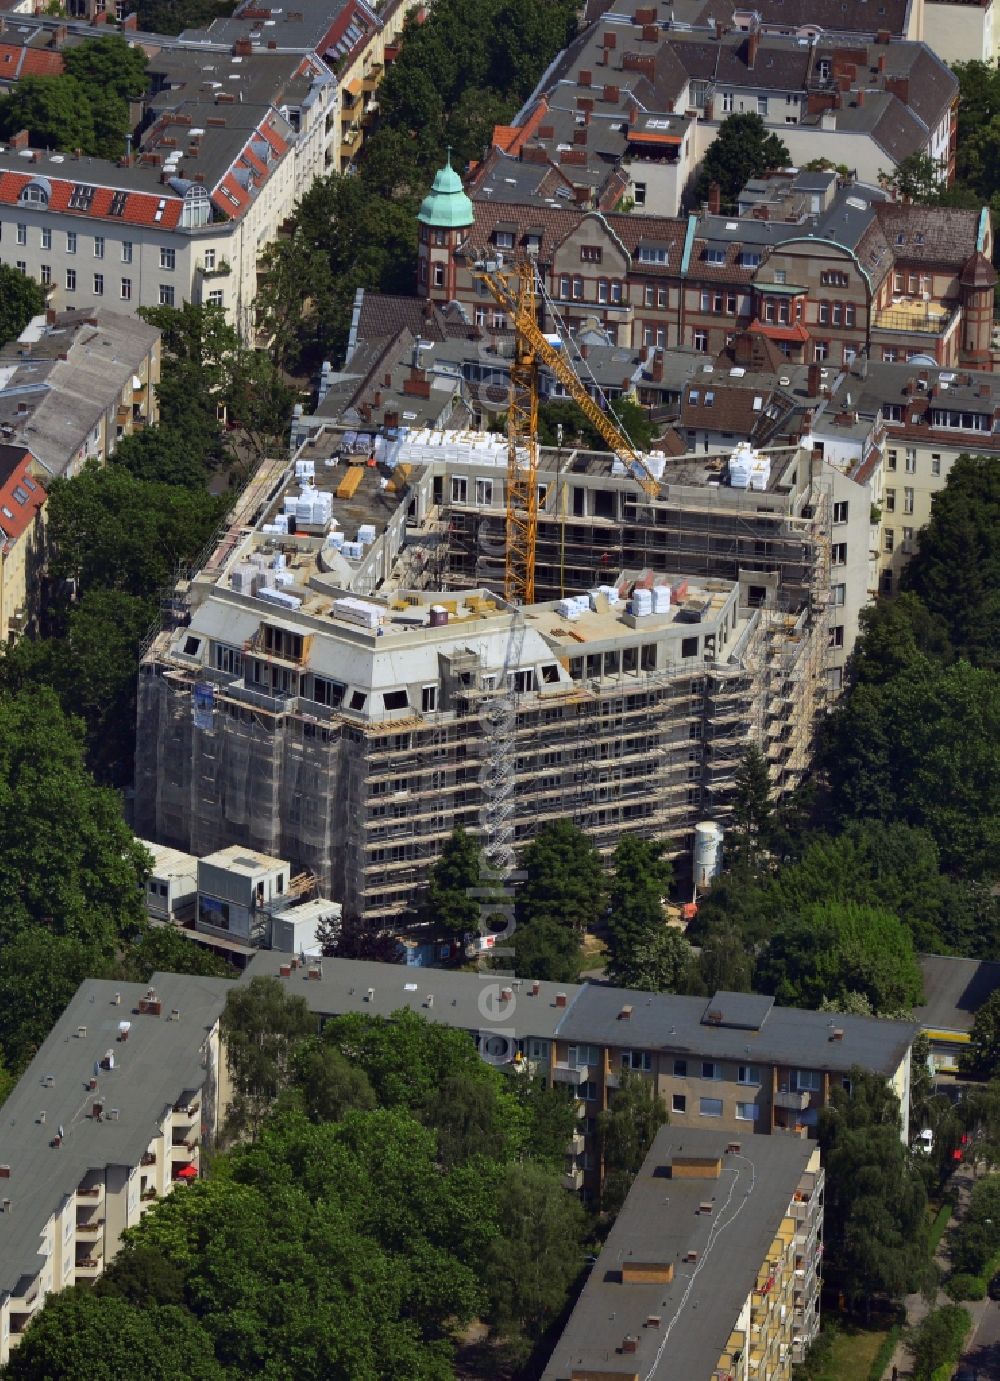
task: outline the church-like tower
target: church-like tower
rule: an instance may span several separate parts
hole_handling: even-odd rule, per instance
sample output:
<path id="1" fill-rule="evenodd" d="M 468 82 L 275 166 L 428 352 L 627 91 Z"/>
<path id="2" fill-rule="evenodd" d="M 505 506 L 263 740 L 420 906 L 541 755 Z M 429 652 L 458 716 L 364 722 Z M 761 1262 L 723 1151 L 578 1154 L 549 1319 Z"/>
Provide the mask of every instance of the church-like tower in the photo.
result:
<path id="1" fill-rule="evenodd" d="M 994 302 L 994 291 L 998 276 L 991 262 L 981 251 L 977 251 L 964 265 L 960 278 L 960 288 L 963 313 L 960 350 L 961 365 L 978 369 L 990 369 Z"/>
<path id="2" fill-rule="evenodd" d="M 450 151 L 446 165 L 437 172 L 431 190 L 422 202 L 417 218 L 420 225 L 418 256 L 418 293 L 438 303 L 445 303 L 456 297 L 456 274 L 455 251 L 474 220 L 473 205 L 465 192 L 460 178 L 450 164 Z"/>

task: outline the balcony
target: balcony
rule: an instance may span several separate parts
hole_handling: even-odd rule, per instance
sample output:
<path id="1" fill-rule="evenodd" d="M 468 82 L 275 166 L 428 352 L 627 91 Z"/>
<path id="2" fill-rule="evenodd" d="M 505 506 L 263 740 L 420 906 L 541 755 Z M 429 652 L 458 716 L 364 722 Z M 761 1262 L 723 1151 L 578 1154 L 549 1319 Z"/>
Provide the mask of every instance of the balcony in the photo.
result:
<path id="1" fill-rule="evenodd" d="M 222 258 L 216 261 L 212 260 L 200 259 L 196 262 L 196 271 L 204 278 L 228 276 L 231 272 L 231 265 L 226 259 Z"/>
<path id="2" fill-rule="evenodd" d="M 796 1111 L 803 1111 L 810 1105 L 810 1091 L 800 1090 L 791 1091 L 787 1090 L 780 1090 L 774 1094 L 774 1106 L 785 1110 Z"/>
<path id="3" fill-rule="evenodd" d="M 574 1168 L 562 1174 L 562 1185 L 564 1189 L 574 1192 L 576 1192 L 582 1189 L 584 1180 L 584 1173 L 582 1169 Z"/>
<path id="4" fill-rule="evenodd" d="M 553 1082 L 577 1087 L 587 1080 L 587 1069 L 574 1067 L 564 1063 L 555 1063 L 552 1072 Z"/>
<path id="5" fill-rule="evenodd" d="M 76 1196 L 87 1204 L 92 1206 L 98 1203 L 102 1200 L 104 1192 L 104 1186 L 102 1182 L 98 1184 L 78 1187 Z"/>
<path id="6" fill-rule="evenodd" d="M 573 1156 L 578 1156 L 583 1154 L 585 1150 L 585 1137 L 583 1133 L 576 1132 L 570 1139 L 566 1147 L 566 1153 Z"/>
<path id="7" fill-rule="evenodd" d="M 911 334 L 921 334 L 940 335 L 946 333 L 957 314 L 938 303 L 914 299 L 893 300 L 892 306 L 876 312 L 873 325 L 876 329 Z"/>
<path id="8" fill-rule="evenodd" d="M 76 1228 L 76 1234 L 78 1238 L 92 1238 L 102 1233 L 105 1221 L 103 1217 L 94 1217 L 82 1222 L 77 1221 Z"/>
<path id="9" fill-rule="evenodd" d="M 75 1265 L 77 1278 L 95 1278 L 103 1268 L 103 1253 L 92 1249 L 88 1254 L 77 1258 Z"/>

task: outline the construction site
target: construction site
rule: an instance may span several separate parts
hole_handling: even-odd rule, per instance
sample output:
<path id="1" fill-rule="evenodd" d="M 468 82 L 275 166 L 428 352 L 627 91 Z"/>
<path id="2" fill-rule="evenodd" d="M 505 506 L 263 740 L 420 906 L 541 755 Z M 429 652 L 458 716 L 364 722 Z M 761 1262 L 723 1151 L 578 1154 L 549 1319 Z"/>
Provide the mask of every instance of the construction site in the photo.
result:
<path id="1" fill-rule="evenodd" d="M 764 750 L 777 793 L 800 782 L 825 698 L 830 500 L 822 463 L 805 446 L 722 456 L 637 454 L 602 415 L 612 451 L 538 448 L 531 374 L 544 354 L 525 331 L 524 369 L 511 371 L 524 404 L 507 437 L 435 432 L 359 438 L 330 427 L 313 435 L 286 465 L 267 461 L 202 565 L 174 591 L 164 623 L 144 652 L 139 683 L 135 826 L 145 837 L 201 855 L 239 843 L 312 872 L 321 893 L 342 902 L 345 914 L 376 930 L 399 922 L 456 825 L 472 831 L 506 872 L 519 848 L 547 821 L 570 817 L 609 855 L 625 830 L 665 840 L 684 877 L 698 821 L 726 822 L 738 764 L 750 743 Z"/>

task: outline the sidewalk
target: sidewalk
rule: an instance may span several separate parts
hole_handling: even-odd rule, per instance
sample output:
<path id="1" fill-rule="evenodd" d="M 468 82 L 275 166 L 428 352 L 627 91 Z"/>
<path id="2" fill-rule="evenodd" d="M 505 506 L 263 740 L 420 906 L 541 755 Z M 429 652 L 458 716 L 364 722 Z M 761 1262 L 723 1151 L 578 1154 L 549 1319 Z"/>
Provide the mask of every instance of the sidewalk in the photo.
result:
<path id="1" fill-rule="evenodd" d="M 948 1187 L 955 1193 L 956 1205 L 936 1249 L 934 1260 L 943 1276 L 950 1270 L 950 1264 L 946 1244 L 948 1235 L 966 1209 L 975 1180 L 973 1166 L 963 1164 L 955 1172 Z M 948 1296 L 939 1288 L 933 1301 L 929 1302 L 921 1293 L 905 1296 L 904 1305 L 907 1328 L 912 1328 L 921 1322 L 933 1308 L 952 1303 Z M 883 1381 L 893 1381 L 894 1375 L 901 1381 L 911 1375 L 911 1355 L 900 1340 L 883 1374 Z M 990 1302 L 985 1300 L 978 1302 L 967 1302 L 965 1306 L 973 1317 L 973 1337 Z"/>

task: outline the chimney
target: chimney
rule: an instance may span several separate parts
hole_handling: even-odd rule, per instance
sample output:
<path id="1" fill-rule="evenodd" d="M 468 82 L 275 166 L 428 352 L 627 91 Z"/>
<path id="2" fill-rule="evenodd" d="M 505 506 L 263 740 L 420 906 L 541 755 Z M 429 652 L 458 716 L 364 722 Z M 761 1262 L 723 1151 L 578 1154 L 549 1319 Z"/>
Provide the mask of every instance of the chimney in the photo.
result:
<path id="1" fill-rule="evenodd" d="M 120 24 L 123 31 L 137 31 L 138 27 L 138 16 L 136 12 L 125 17 Z"/>
<path id="2" fill-rule="evenodd" d="M 29 148 L 29 130 L 23 129 L 14 134 L 9 141 L 10 147 L 15 150 L 21 150 Z"/>
<path id="3" fill-rule="evenodd" d="M 891 40 L 891 34 L 889 30 L 883 29 L 878 31 L 876 38 L 876 43 L 880 45 L 888 45 Z"/>
<path id="4" fill-rule="evenodd" d="M 638 1348 L 638 1341 L 637 1337 L 630 1335 L 626 1335 L 622 1344 L 622 1352 L 625 1354 L 633 1354 L 637 1352 Z"/>
<path id="5" fill-rule="evenodd" d="M 603 99 L 605 103 L 617 104 L 620 96 L 620 91 L 618 85 L 605 84 L 603 90 Z"/>
<path id="6" fill-rule="evenodd" d="M 253 49 L 251 40 L 247 37 L 242 37 L 235 40 L 232 46 L 232 55 L 235 56 L 247 57 L 252 56 Z"/>
<path id="7" fill-rule="evenodd" d="M 567 1005 L 567 995 L 563 992 L 557 992 L 555 999 L 555 1004 L 556 1008 L 565 1008 Z"/>
<path id="8" fill-rule="evenodd" d="M 642 30 L 642 40 L 645 42 L 656 42 L 659 37 L 659 29 L 656 24 L 644 26 Z"/>
<path id="9" fill-rule="evenodd" d="M 625 1004 L 618 1013 L 617 1020 L 622 1021 L 627 1021 L 631 1019 L 632 1013 L 632 1008 L 631 1004 Z"/>
<path id="10" fill-rule="evenodd" d="M 885 71 L 886 63 L 886 58 L 884 54 L 879 54 L 877 64 L 877 69 L 879 73 L 883 73 Z"/>
<path id="11" fill-rule="evenodd" d="M 715 37 L 717 41 L 721 41 L 727 31 L 725 23 L 721 20 L 715 20 Z"/>
<path id="12" fill-rule="evenodd" d="M 592 74 L 590 70 L 582 70 L 578 75 L 578 84 L 582 86 L 589 87 L 592 81 Z"/>
<path id="13" fill-rule="evenodd" d="M 830 1038 L 831 1041 L 843 1041 L 844 1037 L 844 1029 L 840 1028 L 833 1028 Z"/>
<path id="14" fill-rule="evenodd" d="M 654 382 L 663 382 L 664 365 L 663 352 L 661 349 L 657 349 L 654 354 L 651 366 L 651 377 Z"/>
<path id="15" fill-rule="evenodd" d="M 535 996 L 539 995 L 540 991 L 540 982 L 536 980 L 532 982 L 531 991 L 531 995 Z"/>
<path id="16" fill-rule="evenodd" d="M 603 48 L 606 50 L 614 50 L 616 47 L 616 36 L 614 32 L 609 31 L 604 33 L 603 38 Z"/>
<path id="17" fill-rule="evenodd" d="M 759 33 L 756 28 L 748 34 L 746 48 L 746 64 L 748 69 L 752 71 L 754 69 L 758 51 L 760 38 Z"/>
<path id="18" fill-rule="evenodd" d="M 818 397 L 821 384 L 821 367 L 819 363 L 811 363 L 808 368 L 807 381 L 807 392 L 810 397 Z"/>
<path id="19" fill-rule="evenodd" d="M 290 963 L 282 963 L 279 967 L 279 973 L 282 978 L 289 978 L 292 971 Z"/>
<path id="20" fill-rule="evenodd" d="M 865 92 L 863 88 L 859 88 L 856 94 L 856 106 L 860 108 L 864 105 Z"/>
<path id="21" fill-rule="evenodd" d="M 11 1174 L 10 1166 L 7 1164 L 2 1164 L 0 1167 L 0 1178 L 5 1179 L 9 1179 Z"/>
<path id="22" fill-rule="evenodd" d="M 366 998 L 365 1000 L 370 1003 L 374 1001 L 375 992 L 374 988 L 369 987 L 367 991 Z"/>
<path id="23" fill-rule="evenodd" d="M 708 205 L 709 213 L 716 216 L 720 215 L 721 207 L 721 186 L 718 181 L 714 181 L 709 185 L 708 200 Z"/>

